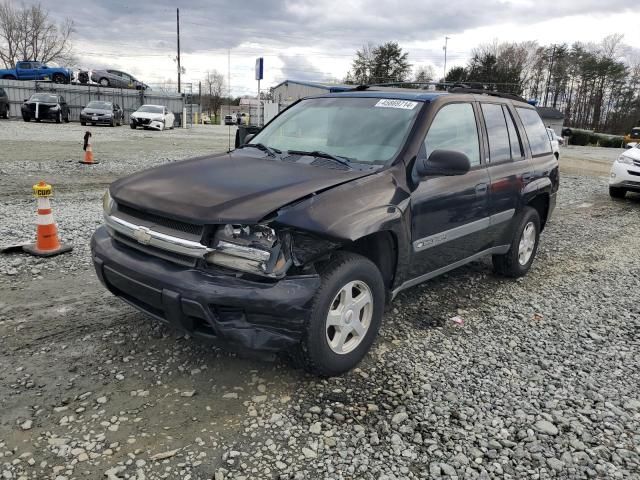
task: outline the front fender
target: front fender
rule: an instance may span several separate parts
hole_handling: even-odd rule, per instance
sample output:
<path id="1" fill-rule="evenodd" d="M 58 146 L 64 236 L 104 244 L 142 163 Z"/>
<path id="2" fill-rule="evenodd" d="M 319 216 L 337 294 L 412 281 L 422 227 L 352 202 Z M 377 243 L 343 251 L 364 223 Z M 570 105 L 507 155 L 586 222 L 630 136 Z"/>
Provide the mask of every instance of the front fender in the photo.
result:
<path id="1" fill-rule="evenodd" d="M 410 195 L 407 190 L 401 188 L 390 169 L 354 180 L 320 193 L 312 195 L 301 201 L 282 208 L 276 212 L 275 223 L 314 233 L 321 236 L 344 242 L 352 242 L 366 235 L 383 230 L 394 230 L 403 223 L 404 213 L 409 203 Z"/>

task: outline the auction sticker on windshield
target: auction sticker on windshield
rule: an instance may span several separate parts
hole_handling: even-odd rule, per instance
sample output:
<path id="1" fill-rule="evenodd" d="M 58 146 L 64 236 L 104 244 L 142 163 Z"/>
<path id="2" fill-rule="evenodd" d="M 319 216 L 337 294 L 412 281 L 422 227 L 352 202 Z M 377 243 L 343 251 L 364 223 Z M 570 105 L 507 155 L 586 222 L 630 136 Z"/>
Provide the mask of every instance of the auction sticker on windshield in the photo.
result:
<path id="1" fill-rule="evenodd" d="M 418 102 L 402 100 L 388 99 L 380 99 L 375 105 L 375 107 L 393 108 L 406 109 L 413 109 L 418 103 Z"/>

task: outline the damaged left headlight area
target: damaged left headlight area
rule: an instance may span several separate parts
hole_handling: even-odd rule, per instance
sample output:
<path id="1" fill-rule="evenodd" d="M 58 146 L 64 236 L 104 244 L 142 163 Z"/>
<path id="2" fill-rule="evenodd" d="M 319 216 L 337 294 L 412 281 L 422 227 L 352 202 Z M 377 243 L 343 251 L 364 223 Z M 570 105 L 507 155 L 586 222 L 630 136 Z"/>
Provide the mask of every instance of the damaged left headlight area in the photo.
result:
<path id="1" fill-rule="evenodd" d="M 277 232 L 268 225 L 225 225 L 218 228 L 211 243 L 213 251 L 206 256 L 206 261 L 211 264 L 238 271 L 276 279 L 284 277 L 292 263 L 290 246 L 291 238 L 289 232 Z"/>

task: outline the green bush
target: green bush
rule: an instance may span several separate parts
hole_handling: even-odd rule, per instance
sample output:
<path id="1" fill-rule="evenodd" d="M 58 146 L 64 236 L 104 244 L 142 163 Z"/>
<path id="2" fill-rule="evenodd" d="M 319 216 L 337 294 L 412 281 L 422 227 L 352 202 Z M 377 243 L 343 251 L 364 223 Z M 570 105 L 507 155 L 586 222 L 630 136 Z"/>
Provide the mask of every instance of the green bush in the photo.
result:
<path id="1" fill-rule="evenodd" d="M 599 146 L 609 148 L 622 148 L 624 145 L 624 138 L 625 137 L 621 136 L 601 135 L 599 142 Z"/>
<path id="2" fill-rule="evenodd" d="M 621 136 L 610 135 L 598 133 L 589 130 L 577 129 L 571 128 L 571 135 L 569 138 L 569 144 L 572 145 L 584 146 L 589 145 L 611 148 L 617 148 L 622 147 L 624 138 Z"/>
<path id="3" fill-rule="evenodd" d="M 588 145 L 591 141 L 591 137 L 593 134 L 593 132 L 588 130 L 577 129 L 571 128 L 571 135 L 569 138 L 569 145 L 576 145 L 583 146 Z"/>

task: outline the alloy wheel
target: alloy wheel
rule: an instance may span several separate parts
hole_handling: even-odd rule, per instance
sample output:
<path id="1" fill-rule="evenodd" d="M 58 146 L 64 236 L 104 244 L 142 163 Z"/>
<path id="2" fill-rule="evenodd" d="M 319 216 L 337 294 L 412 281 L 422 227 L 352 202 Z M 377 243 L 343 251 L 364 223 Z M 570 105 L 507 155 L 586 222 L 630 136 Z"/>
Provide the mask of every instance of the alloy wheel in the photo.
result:
<path id="1" fill-rule="evenodd" d="M 523 230 L 519 244 L 518 253 L 518 260 L 521 265 L 526 265 L 529 261 L 533 253 L 535 247 L 536 241 L 536 228 L 534 222 L 528 222 L 525 226 Z"/>
<path id="2" fill-rule="evenodd" d="M 351 281 L 342 287 L 338 292 L 331 303 L 326 320 L 325 329 L 327 343 L 333 352 L 339 354 L 346 354 L 355 350 L 365 337 L 371 324 L 373 312 L 373 296 L 369 287 L 363 281 Z"/>

